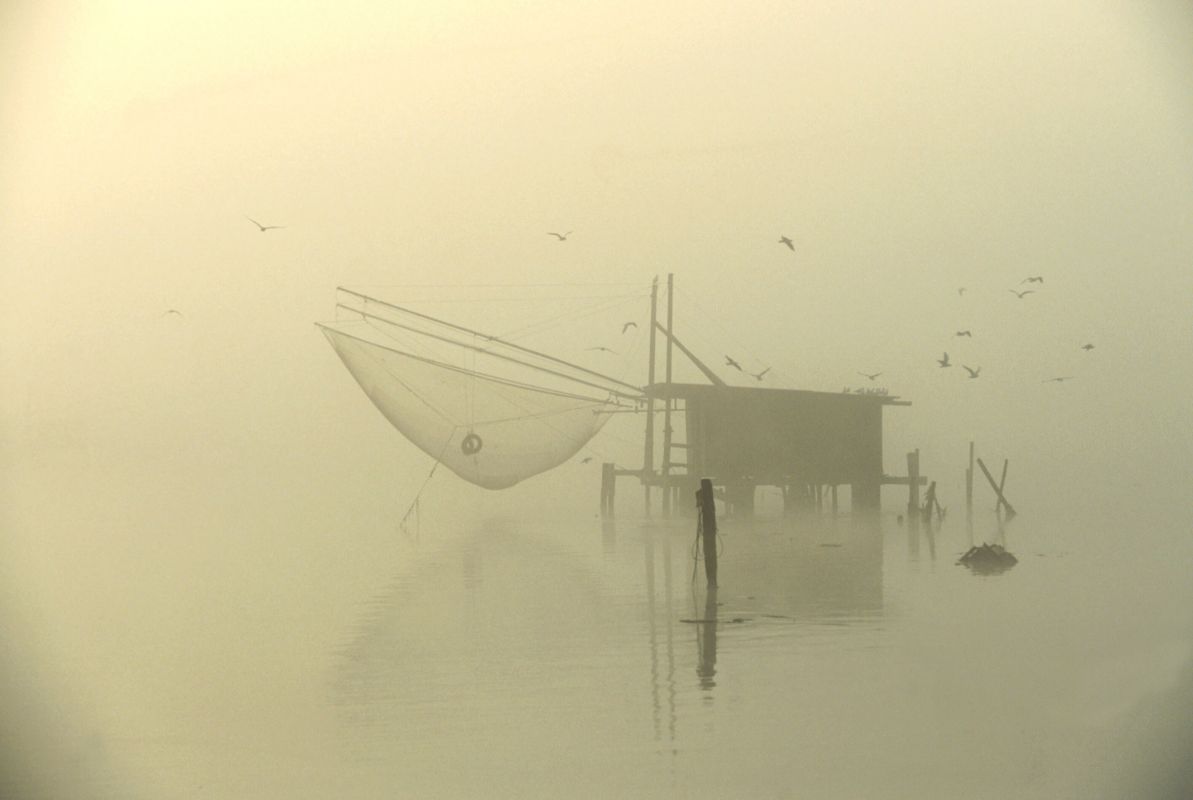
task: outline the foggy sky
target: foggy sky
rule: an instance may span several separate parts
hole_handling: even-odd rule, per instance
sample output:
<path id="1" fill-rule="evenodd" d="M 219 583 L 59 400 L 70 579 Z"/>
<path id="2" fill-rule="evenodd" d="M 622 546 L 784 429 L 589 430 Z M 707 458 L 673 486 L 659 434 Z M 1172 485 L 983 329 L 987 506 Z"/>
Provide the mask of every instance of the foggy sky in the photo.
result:
<path id="1" fill-rule="evenodd" d="M 776 385 L 837 391 L 873 371 L 915 407 L 888 412 L 888 470 L 906 448 L 923 447 L 928 466 L 973 437 L 1003 454 L 1033 451 L 1039 474 L 1078 462 L 1108 470 L 1129 451 L 1131 479 L 1147 486 L 1184 465 L 1190 442 L 1184 393 L 1189 387 L 1188 299 L 1193 288 L 1193 57 L 1187 47 L 1193 19 L 1181 4 L 1069 3 L 1034 4 L 748 4 L 731 12 L 718 6 L 378 4 L 307 13 L 282 5 L 205 4 L 191 11 L 134 3 L 5 7 L 0 236 L 3 318 L 4 437 L 66 446 L 97 438 L 126 445 L 130 457 L 167 439 L 200 451 L 314 435 L 312 409 L 357 432 L 374 420 L 308 322 L 330 317 L 335 284 L 639 282 L 673 271 L 687 297 L 676 323 L 711 361 L 731 350 L 775 370 Z M 935 359 L 943 349 L 984 370 L 978 382 L 936 369 Z M 1008 291 L 1029 275 L 1046 276 L 1037 293 L 1019 302 Z M 260 235 L 244 215 L 287 228 Z M 564 247 L 543 235 L 546 230 L 576 230 Z M 185 311 L 185 326 L 160 318 L 167 307 Z M 798 243 L 794 255 L 776 242 L 785 233 Z M 976 330 L 972 343 L 951 336 L 962 327 Z"/>

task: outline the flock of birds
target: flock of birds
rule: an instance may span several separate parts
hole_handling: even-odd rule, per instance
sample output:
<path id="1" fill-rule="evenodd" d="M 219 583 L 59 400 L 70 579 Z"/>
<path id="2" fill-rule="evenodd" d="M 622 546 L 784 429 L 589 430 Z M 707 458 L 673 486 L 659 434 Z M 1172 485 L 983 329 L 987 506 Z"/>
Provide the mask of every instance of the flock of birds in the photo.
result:
<path id="1" fill-rule="evenodd" d="M 725 355 L 725 365 L 754 378 L 759 382 L 772 370 L 769 366 L 757 373 L 750 372 L 744 369 L 740 363 L 729 355 Z M 246 215 L 247 219 L 262 233 L 274 230 L 285 229 L 285 225 L 266 225 Z M 962 363 L 961 366 L 968 374 L 969 379 L 979 379 L 982 366 L 972 367 Z M 1027 296 L 1036 293 L 1036 289 L 1007 289 L 1021 301 Z M 939 368 L 948 368 L 954 366 L 946 350 L 936 362 Z M 1027 276 L 1019 285 L 1033 284 L 1044 285 L 1044 276 Z M 788 235 L 781 235 L 777 243 L 795 252 L 794 242 Z M 547 235 L 553 237 L 560 242 L 566 242 L 573 231 L 563 233 L 548 231 Z M 1057 376 L 1041 381 L 1045 383 L 1071 381 L 1074 376 Z M 586 347 L 587 350 L 617 354 L 614 350 L 605 346 Z M 873 373 L 857 372 L 872 382 L 885 373 L 879 372 Z M 623 335 L 632 328 L 637 328 L 637 322 L 627 321 L 622 326 L 621 332 Z M 183 317 L 182 312 L 170 307 L 161 315 Z M 972 332 L 968 329 L 956 331 L 955 337 L 973 338 Z M 1095 349 L 1095 344 L 1085 343 L 1079 348 L 1087 352 Z M 957 289 L 959 296 L 963 296 L 967 290 L 964 286 Z"/>

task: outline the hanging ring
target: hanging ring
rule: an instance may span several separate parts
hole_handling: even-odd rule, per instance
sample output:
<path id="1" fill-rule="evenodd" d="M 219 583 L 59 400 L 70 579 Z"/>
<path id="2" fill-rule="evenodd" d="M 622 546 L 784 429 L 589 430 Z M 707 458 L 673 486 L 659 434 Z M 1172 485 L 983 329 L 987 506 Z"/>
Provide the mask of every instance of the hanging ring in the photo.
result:
<path id="1" fill-rule="evenodd" d="M 461 451 L 466 455 L 473 455 L 479 452 L 483 446 L 483 441 L 480 436 L 474 433 L 469 433 L 463 439 L 461 445 Z"/>

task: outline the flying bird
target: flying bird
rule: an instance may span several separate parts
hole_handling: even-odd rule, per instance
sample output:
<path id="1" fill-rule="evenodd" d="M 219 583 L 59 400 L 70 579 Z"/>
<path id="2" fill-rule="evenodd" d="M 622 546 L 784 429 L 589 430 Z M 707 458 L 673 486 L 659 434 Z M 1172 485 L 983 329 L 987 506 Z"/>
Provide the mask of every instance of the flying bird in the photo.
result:
<path id="1" fill-rule="evenodd" d="M 726 365 L 734 368 L 739 371 L 743 371 L 741 365 L 732 358 L 726 354 Z"/>
<path id="2" fill-rule="evenodd" d="M 1016 295 L 1019 299 L 1023 299 L 1024 296 L 1028 294 L 1035 293 L 1034 290 L 1026 290 L 1022 291 L 1012 290 L 1007 290 Z"/>
<path id="3" fill-rule="evenodd" d="M 979 375 L 981 368 L 980 366 L 976 369 L 969 368 L 969 367 L 963 364 L 963 368 L 969 373 L 969 379 L 976 379 Z"/>
<path id="4" fill-rule="evenodd" d="M 787 247 L 794 252 L 794 248 L 793 241 L 788 237 L 784 235 L 777 242 L 783 244 Z"/>
<path id="5" fill-rule="evenodd" d="M 858 374 L 868 378 L 870 381 L 874 381 L 875 379 L 883 374 L 882 372 L 870 374 L 866 373 L 861 373 L 859 370 Z"/>
<path id="6" fill-rule="evenodd" d="M 771 368 L 767 367 L 759 373 L 749 373 L 759 381 L 761 381 L 765 375 L 769 372 Z"/>
<path id="7" fill-rule="evenodd" d="M 287 226 L 273 225 L 263 225 L 257 221 L 246 215 L 246 218 L 251 222 L 258 227 L 259 231 L 263 233 L 269 230 L 285 228 Z"/>
<path id="8" fill-rule="evenodd" d="M 592 457 L 590 456 L 584 458 L 580 460 L 580 463 L 588 463 L 592 461 Z"/>
<path id="9" fill-rule="evenodd" d="M 179 311 L 175 309 L 171 308 L 164 312 L 161 316 L 166 317 L 164 316 L 176 315 L 179 317 L 185 316 Z"/>
<path id="10" fill-rule="evenodd" d="M 547 232 L 547 234 L 556 237 L 560 241 L 566 241 L 568 237 L 573 231 L 569 231 L 566 233 L 562 234 L 555 232 Z"/>
<path id="11" fill-rule="evenodd" d="M 1082 350 L 1089 351 L 1096 348 L 1095 347 L 1092 343 L 1087 343 L 1081 347 Z"/>
<path id="12" fill-rule="evenodd" d="M 601 346 L 595 347 L 589 347 L 585 350 L 592 351 L 599 351 L 611 353 L 616 354 L 613 350 L 607 347 Z"/>
<path id="13" fill-rule="evenodd" d="M 1042 276 L 1026 277 L 1021 283 L 1038 283 L 1043 284 L 1044 280 Z"/>
<path id="14" fill-rule="evenodd" d="M 939 366 L 943 368 L 952 366 L 950 365 L 948 353 L 944 352 L 942 356 L 938 361 Z"/>
<path id="15" fill-rule="evenodd" d="M 961 337 L 968 337 L 972 338 L 972 334 L 970 330 L 966 329 L 968 330 L 957 331 L 954 336 Z"/>
<path id="16" fill-rule="evenodd" d="M 963 296 L 967 288 L 963 287 L 959 287 L 957 291 L 959 296 Z"/>
<path id="17" fill-rule="evenodd" d="M 636 328 L 638 327 L 636 322 L 630 321 L 623 324 L 622 331 L 623 335 L 630 327 Z"/>
<path id="18" fill-rule="evenodd" d="M 1044 380 L 1043 383 L 1052 382 L 1061 382 L 1072 379 L 1074 376 L 1063 376 L 1059 377 L 1056 377 Z"/>

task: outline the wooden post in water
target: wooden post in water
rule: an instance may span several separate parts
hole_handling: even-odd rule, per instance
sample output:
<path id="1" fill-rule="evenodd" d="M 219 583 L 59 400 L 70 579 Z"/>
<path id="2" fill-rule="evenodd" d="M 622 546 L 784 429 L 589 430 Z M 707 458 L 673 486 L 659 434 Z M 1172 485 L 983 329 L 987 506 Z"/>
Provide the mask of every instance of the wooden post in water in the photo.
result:
<path id="1" fill-rule="evenodd" d="M 717 587 L 717 546 L 716 541 L 717 525 L 714 494 L 711 479 L 703 478 L 700 484 L 700 489 L 697 495 L 697 502 L 699 509 L 706 576 L 709 587 Z"/>
<path id="2" fill-rule="evenodd" d="M 969 464 L 966 473 L 966 502 L 967 514 L 972 514 L 973 488 L 974 466 L 974 444 L 972 440 L 969 444 Z"/>
<path id="3" fill-rule="evenodd" d="M 908 517 L 909 519 L 918 514 L 920 506 L 919 501 L 919 448 L 907 454 L 909 496 L 908 503 Z"/>
<path id="4" fill-rule="evenodd" d="M 613 515 L 616 478 L 614 462 L 603 462 L 602 467 L 600 506 L 602 516 Z"/>
<path id="5" fill-rule="evenodd" d="M 936 481 L 932 481 L 929 486 L 925 495 L 925 499 L 921 513 L 926 522 L 931 523 L 934 509 L 937 503 L 936 498 Z"/>
<path id="6" fill-rule="evenodd" d="M 835 517 L 838 513 L 838 495 L 837 484 L 831 484 L 831 503 L 832 513 Z"/>

